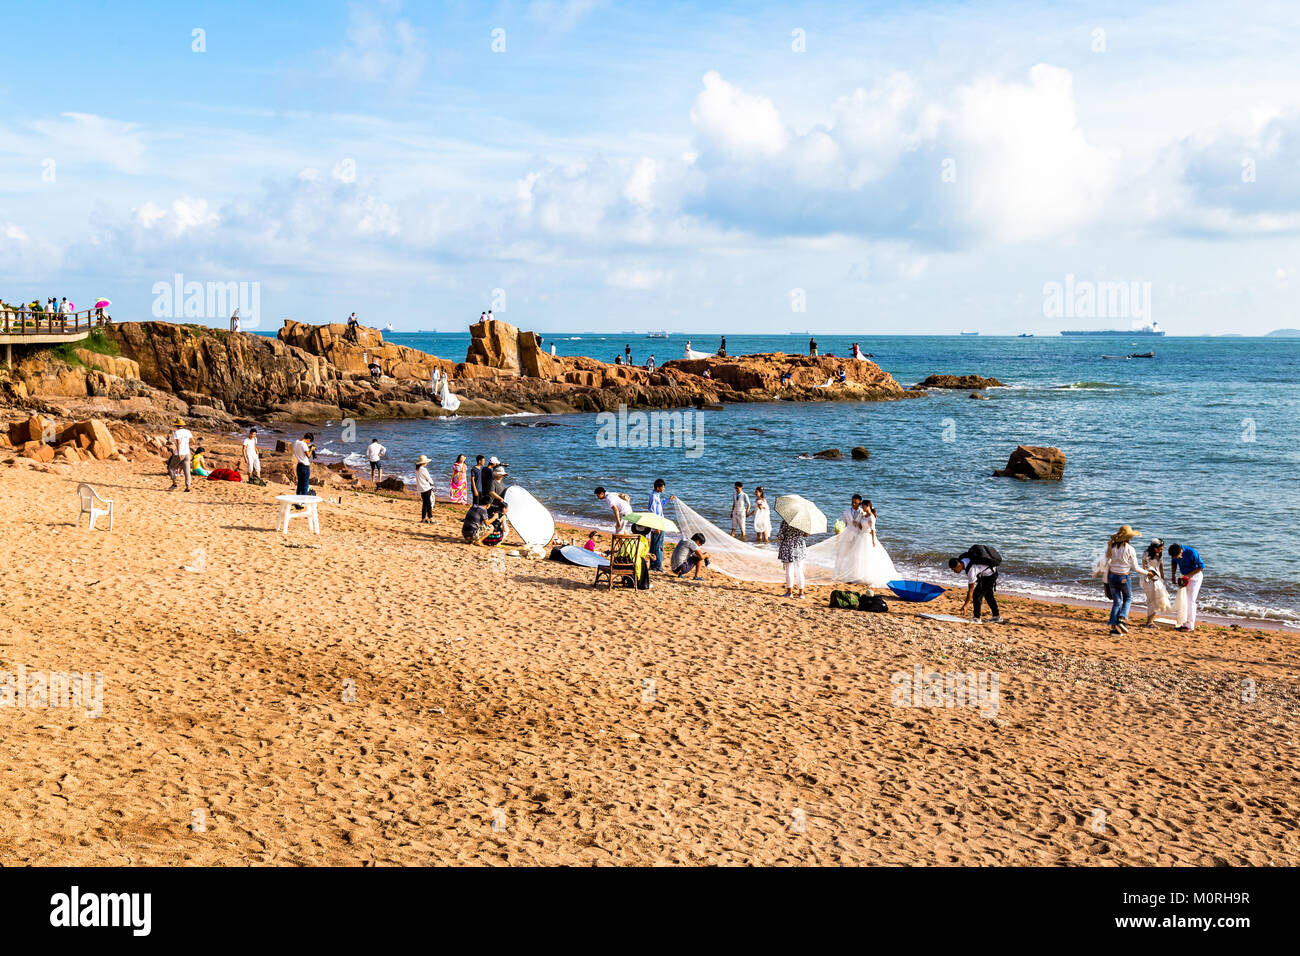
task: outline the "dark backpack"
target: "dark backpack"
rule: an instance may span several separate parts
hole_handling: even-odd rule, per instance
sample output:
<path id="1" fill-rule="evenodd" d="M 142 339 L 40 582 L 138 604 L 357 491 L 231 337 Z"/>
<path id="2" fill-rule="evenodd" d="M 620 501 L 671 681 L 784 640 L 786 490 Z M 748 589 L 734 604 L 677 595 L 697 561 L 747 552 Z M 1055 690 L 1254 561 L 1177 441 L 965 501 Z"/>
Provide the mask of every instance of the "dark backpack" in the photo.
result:
<path id="1" fill-rule="evenodd" d="M 878 595 L 859 595 L 858 610 L 876 613 L 888 613 L 888 606 L 884 599 Z"/>
<path id="2" fill-rule="evenodd" d="M 971 547 L 959 557 L 973 564 L 987 565 L 991 568 L 997 568 L 1002 562 L 1002 557 L 995 547 L 977 544 Z"/>

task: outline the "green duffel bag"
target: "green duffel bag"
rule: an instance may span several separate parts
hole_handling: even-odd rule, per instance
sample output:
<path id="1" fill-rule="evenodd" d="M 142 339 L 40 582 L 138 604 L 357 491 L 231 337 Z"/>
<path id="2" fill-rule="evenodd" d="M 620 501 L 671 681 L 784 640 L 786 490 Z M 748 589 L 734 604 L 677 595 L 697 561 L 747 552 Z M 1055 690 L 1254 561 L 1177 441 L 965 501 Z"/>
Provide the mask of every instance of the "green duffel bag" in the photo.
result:
<path id="1" fill-rule="evenodd" d="M 844 590 L 832 590 L 830 594 L 829 604 L 832 608 L 857 610 L 859 605 L 859 596 L 856 592 Z"/>

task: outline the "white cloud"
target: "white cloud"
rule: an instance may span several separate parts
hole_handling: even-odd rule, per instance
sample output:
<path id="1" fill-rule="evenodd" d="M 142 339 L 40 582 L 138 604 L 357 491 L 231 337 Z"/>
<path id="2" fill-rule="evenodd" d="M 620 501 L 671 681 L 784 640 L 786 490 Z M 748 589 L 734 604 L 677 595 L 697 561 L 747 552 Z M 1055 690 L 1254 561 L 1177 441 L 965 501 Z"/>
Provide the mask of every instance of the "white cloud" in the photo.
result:
<path id="1" fill-rule="evenodd" d="M 387 18 L 359 3 L 349 5 L 349 20 L 346 45 L 334 57 L 334 73 L 345 81 L 387 84 L 399 89 L 411 89 L 424 73 L 428 57 L 423 34 L 407 20 Z M 395 11 L 399 4 L 383 4 Z"/>
<path id="2" fill-rule="evenodd" d="M 713 148 L 729 159 L 743 159 L 777 155 L 788 143 L 788 133 L 774 104 L 768 98 L 747 94 L 727 82 L 714 70 L 703 76 L 703 88 L 691 109 L 690 118 L 705 146 Z"/>
<path id="3" fill-rule="evenodd" d="M 656 180 L 656 164 L 653 158 L 646 157 L 638 161 L 623 190 L 623 196 L 630 202 L 642 207 L 649 207 L 652 202 L 652 189 Z"/>

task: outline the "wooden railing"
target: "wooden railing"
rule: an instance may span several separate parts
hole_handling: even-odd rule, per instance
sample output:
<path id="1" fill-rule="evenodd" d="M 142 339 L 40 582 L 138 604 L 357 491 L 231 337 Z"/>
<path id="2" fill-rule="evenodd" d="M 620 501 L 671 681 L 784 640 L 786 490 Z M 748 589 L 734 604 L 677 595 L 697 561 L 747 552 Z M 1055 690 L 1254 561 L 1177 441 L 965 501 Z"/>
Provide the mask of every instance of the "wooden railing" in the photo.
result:
<path id="1" fill-rule="evenodd" d="M 101 310 L 89 309 L 74 313 L 64 313 L 5 309 L 0 312 L 0 334 L 23 335 L 81 335 L 108 320 L 100 315 Z"/>

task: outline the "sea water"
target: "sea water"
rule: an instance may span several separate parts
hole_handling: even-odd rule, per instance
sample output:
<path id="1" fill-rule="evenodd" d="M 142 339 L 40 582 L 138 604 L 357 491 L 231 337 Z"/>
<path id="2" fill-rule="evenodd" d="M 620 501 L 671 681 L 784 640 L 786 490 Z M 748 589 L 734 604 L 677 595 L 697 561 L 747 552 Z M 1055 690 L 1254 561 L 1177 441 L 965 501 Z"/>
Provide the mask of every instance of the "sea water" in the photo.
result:
<path id="1" fill-rule="evenodd" d="M 790 492 L 806 495 L 834 519 L 855 491 L 872 500 L 879 514 L 879 535 L 903 573 L 958 587 L 942 560 L 976 542 L 992 543 L 1005 555 L 1004 585 L 1047 595 L 1100 598 L 1101 584 L 1089 574 L 1109 535 L 1122 523 L 1140 529 L 1139 549 L 1154 536 L 1196 547 L 1207 564 L 1203 609 L 1300 623 L 1300 497 L 1295 480 L 1300 458 L 1300 339 L 1271 338 L 817 336 L 820 352 L 846 356 L 852 341 L 906 387 L 931 374 L 974 374 L 1001 379 L 1008 388 L 983 390 L 989 401 L 972 400 L 968 390 L 932 393 L 926 398 L 877 403 L 773 403 L 729 405 L 718 411 L 689 411 L 697 430 L 698 453 L 679 447 L 628 447 L 599 441 L 602 421 L 590 414 L 361 422 L 351 445 L 342 444 L 339 422 L 319 431 L 325 460 L 336 455 L 360 466 L 365 443 L 377 436 L 389 449 L 386 471 L 411 478 L 415 456 L 428 454 L 440 473 L 440 499 L 455 455 L 495 455 L 510 463 L 510 480 L 524 485 L 561 519 L 607 526 L 608 511 L 591 494 L 596 484 L 627 493 L 643 508 L 654 479 L 726 529 L 734 480 L 765 487 L 769 500 Z M 612 361 L 629 344 L 637 365 L 653 354 L 658 364 L 681 356 L 688 338 L 696 351 L 716 351 L 717 334 L 674 334 L 670 339 L 576 333 L 544 334 L 544 349 Z M 992 477 L 1018 444 L 1060 446 L 1068 456 L 1063 482 L 1042 483 Z M 781 351 L 806 355 L 809 335 L 726 336 L 729 354 Z M 468 334 L 393 333 L 387 339 L 458 361 L 464 358 Z M 808 455 L 834 446 L 845 454 L 841 461 L 814 460 Z M 867 461 L 849 460 L 849 449 L 861 445 L 871 452 Z M 1155 359 L 1107 359 L 1151 350 Z"/>

